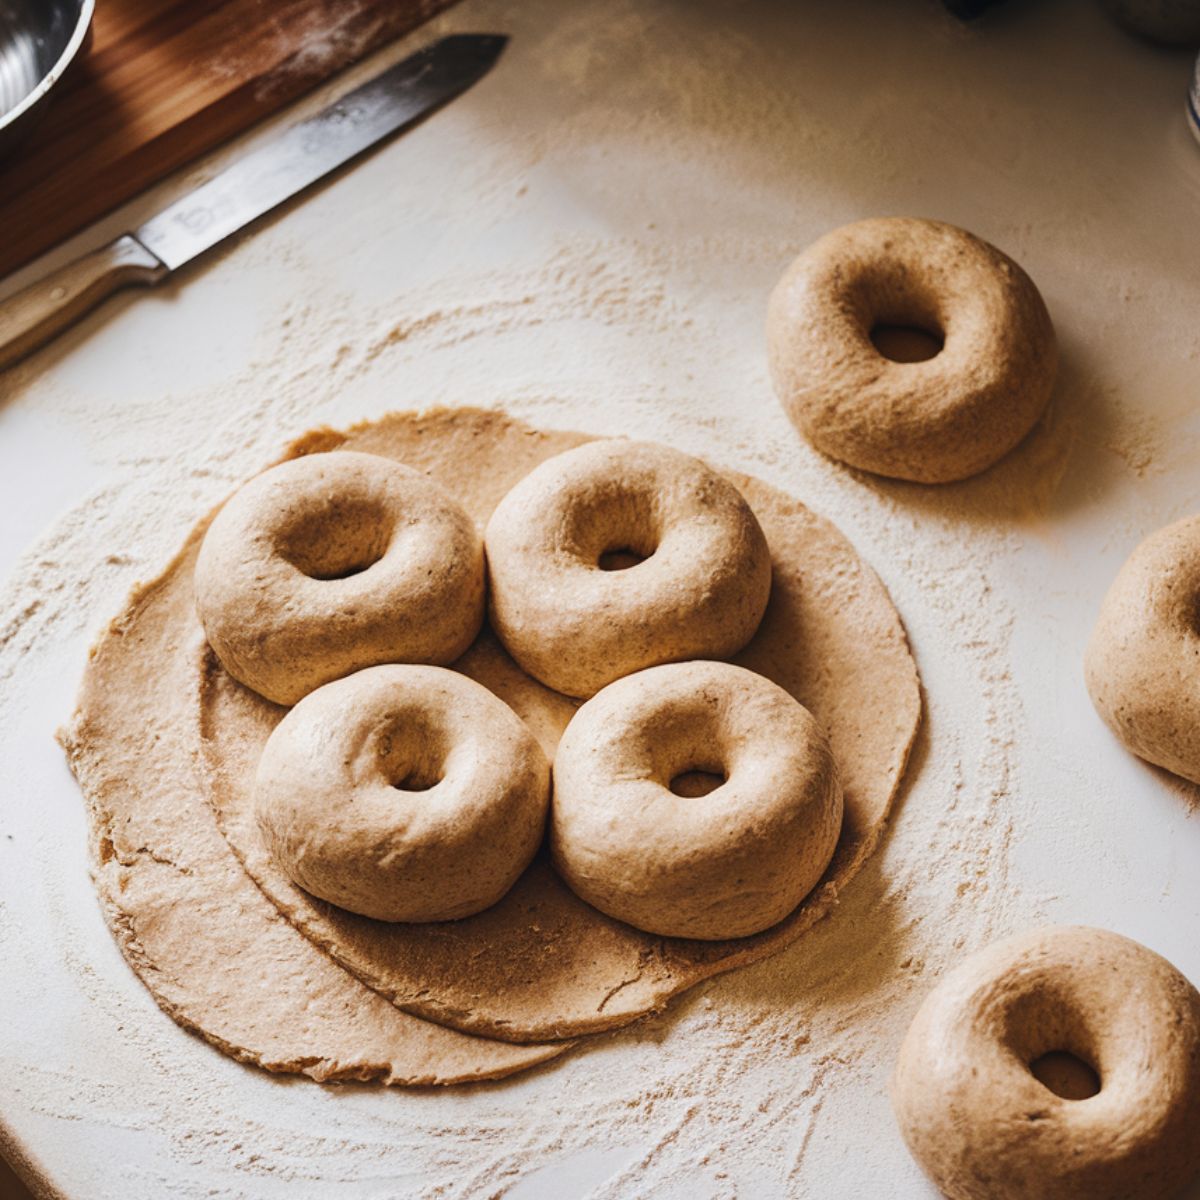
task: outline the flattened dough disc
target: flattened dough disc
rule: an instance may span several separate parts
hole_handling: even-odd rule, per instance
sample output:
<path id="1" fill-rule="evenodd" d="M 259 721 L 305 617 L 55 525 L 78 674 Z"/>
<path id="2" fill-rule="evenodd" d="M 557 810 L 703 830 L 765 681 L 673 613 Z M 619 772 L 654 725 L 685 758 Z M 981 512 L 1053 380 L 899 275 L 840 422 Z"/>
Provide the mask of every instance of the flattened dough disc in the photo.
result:
<path id="1" fill-rule="evenodd" d="M 204 640 L 195 614 L 191 574 L 201 530 L 197 530 L 161 578 L 140 589 L 93 650 L 76 714 L 60 736 L 87 802 L 93 872 L 104 915 L 124 956 L 168 1015 L 238 1059 L 278 1072 L 302 1073 L 319 1080 L 376 1080 L 396 1084 L 452 1083 L 499 1077 L 553 1058 L 565 1044 L 520 1046 L 469 1036 L 407 1014 L 355 979 L 288 923 L 248 877 L 218 829 L 197 777 L 199 677 Z"/>
<path id="2" fill-rule="evenodd" d="M 832 907 L 838 894 L 877 845 L 920 720 L 919 682 L 900 620 L 882 584 L 837 530 L 794 499 L 752 477 L 729 474 L 756 512 L 771 545 L 774 568 L 772 596 L 762 627 L 737 661 L 773 679 L 813 711 L 828 729 L 845 787 L 845 824 L 834 860 L 821 884 L 791 916 L 763 934 L 735 941 L 707 942 L 657 938 L 610 919 L 578 900 L 540 858 L 499 905 L 473 918 L 445 924 L 389 925 L 343 911 L 303 893 L 277 868 L 258 838 L 252 807 L 252 776 L 263 744 L 284 711 L 234 682 L 209 654 L 201 681 L 203 741 L 217 819 L 249 872 L 289 920 L 364 982 L 405 1010 L 464 1031 L 522 1042 L 566 1037 L 619 1026 L 664 1005 L 672 996 L 709 976 L 762 958 L 786 946 Z M 503 494 L 540 461 L 589 439 L 580 434 L 540 432 L 500 414 L 473 410 L 446 410 L 425 414 L 396 414 L 343 434 L 319 430 L 291 448 L 295 455 L 340 447 L 386 455 L 428 472 L 460 500 L 481 526 Z M 485 684 L 528 720 L 550 755 L 576 704 L 524 675 L 487 632 L 455 666 Z"/>

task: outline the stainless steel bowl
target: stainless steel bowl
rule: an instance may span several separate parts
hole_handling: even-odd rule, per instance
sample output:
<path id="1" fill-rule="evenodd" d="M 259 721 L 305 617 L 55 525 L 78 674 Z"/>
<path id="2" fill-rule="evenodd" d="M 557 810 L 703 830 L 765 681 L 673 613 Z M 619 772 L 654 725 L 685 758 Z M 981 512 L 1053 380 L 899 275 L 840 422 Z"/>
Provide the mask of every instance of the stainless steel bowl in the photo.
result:
<path id="1" fill-rule="evenodd" d="M 89 37 L 95 0 L 0 0 L 0 154 L 12 149 L 30 129 L 44 108 L 54 86 L 85 47 Z"/>

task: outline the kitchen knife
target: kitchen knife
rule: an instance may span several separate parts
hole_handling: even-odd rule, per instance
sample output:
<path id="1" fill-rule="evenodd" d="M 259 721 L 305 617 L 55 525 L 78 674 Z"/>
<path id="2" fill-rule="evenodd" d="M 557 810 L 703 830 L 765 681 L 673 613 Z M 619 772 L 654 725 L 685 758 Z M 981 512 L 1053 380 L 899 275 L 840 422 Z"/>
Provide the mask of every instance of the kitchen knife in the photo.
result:
<path id="1" fill-rule="evenodd" d="M 404 129 L 474 84 L 491 68 L 508 40 L 502 35 L 461 34 L 444 37 L 377 76 L 309 119 L 287 129 L 133 231 L 55 271 L 0 304 L 0 370 L 40 346 L 121 287 L 154 285 L 188 262 L 397 131 Z"/>

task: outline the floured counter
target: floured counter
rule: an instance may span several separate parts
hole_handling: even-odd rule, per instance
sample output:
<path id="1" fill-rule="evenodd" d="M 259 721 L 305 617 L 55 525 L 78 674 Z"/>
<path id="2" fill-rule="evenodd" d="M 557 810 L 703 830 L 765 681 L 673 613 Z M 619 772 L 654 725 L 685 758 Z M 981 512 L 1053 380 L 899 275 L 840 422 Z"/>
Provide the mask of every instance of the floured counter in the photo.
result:
<path id="1" fill-rule="evenodd" d="M 1200 506 L 1189 485 L 1198 457 L 1200 249 L 1194 234 L 1200 158 L 1181 118 L 1187 58 L 1132 43 L 1089 8 L 1008 6 L 979 29 L 963 30 L 933 6 L 669 4 L 464 3 L 387 58 L 443 31 L 493 28 L 514 34 L 505 62 L 473 92 L 158 295 L 122 299 L 0 381 L 0 475 L 9 489 L 0 545 L 0 735 L 10 780 L 0 812 L 0 944 L 10 965 L 0 1006 L 3 1137 L 46 1182 L 69 1196 L 562 1196 L 933 1196 L 906 1153 L 889 1111 L 885 1084 L 910 1015 L 943 969 L 993 937 L 1050 919 L 1101 924 L 1145 942 L 1198 980 L 1200 813 L 1193 793 L 1125 755 L 1089 707 L 1079 666 L 1090 623 L 1114 571 L 1143 533 Z M 765 479 L 834 521 L 881 576 L 903 617 L 924 679 L 927 720 L 888 834 L 829 918 L 779 957 L 696 988 L 666 1014 L 511 1081 L 436 1092 L 288 1083 L 227 1060 L 163 1016 L 111 944 L 87 877 L 83 808 L 51 733 L 69 714 L 88 645 L 137 580 L 157 575 L 194 522 L 301 429 L 438 404 L 500 406 L 540 426 L 651 437 Z M 966 226 L 1020 260 L 1043 290 L 1063 342 L 1062 372 L 1049 415 L 1022 448 L 978 480 L 939 489 L 876 481 L 830 464 L 800 442 L 769 391 L 763 325 L 767 293 L 792 255 L 829 227 L 879 212 L 928 215 Z M 149 215 L 167 191 L 98 229 L 94 241 Z"/>

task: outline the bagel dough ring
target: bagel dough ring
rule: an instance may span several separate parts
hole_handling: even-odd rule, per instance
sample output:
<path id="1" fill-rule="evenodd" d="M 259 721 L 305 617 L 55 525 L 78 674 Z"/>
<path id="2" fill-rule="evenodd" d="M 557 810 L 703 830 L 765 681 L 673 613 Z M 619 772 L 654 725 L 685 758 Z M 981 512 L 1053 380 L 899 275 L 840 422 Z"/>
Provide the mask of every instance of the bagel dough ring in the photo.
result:
<path id="1" fill-rule="evenodd" d="M 457 672 L 430 666 L 381 664 L 317 688 L 288 712 L 267 741 L 255 776 L 256 813 L 265 842 L 293 882 L 315 896 L 354 912 L 383 921 L 445 921 L 472 915 L 498 902 L 532 860 L 542 839 L 549 796 L 549 763 L 522 719 L 483 686 Z"/>
<path id="2" fill-rule="evenodd" d="M 1029 433 L 1050 400 L 1058 358 L 1052 322 L 1038 290 L 1026 273 L 999 250 L 962 229 L 935 220 L 875 217 L 838 228 L 813 243 L 789 267 L 770 297 L 767 322 L 770 368 L 775 390 L 790 419 L 815 447 L 832 458 L 879 475 L 929 484 L 960 480 L 980 472 L 1008 453 Z M 942 350 L 923 362 L 896 362 L 881 354 L 870 338 L 879 325 L 913 326 L 942 337 Z"/>
<path id="3" fill-rule="evenodd" d="M 1200 994 L 1171 964 L 1142 945 L 1111 932 L 1083 927 L 1051 927 L 1008 938 L 973 955 L 948 974 L 924 1001 L 903 1042 L 892 1085 L 892 1104 L 908 1148 L 931 1179 L 950 1200 L 1150 1200 L 1174 1196 L 1200 1169 Z M 1101 1089 L 1088 1099 L 1066 1100 L 1042 1084 L 1029 1065 L 1052 1051 L 1066 1051 L 1094 1067 Z"/>
<path id="4" fill-rule="evenodd" d="M 728 663 L 697 661 L 653 667 L 610 684 L 578 710 L 561 738 L 556 756 L 550 839 L 555 866 L 575 893 L 604 913 L 655 935 L 711 940 L 742 937 L 762 931 L 787 917 L 815 887 L 833 856 L 842 822 L 842 789 L 828 740 L 813 716 L 787 692 L 763 676 Z M 690 796 L 672 789 L 673 780 L 692 771 L 718 776 L 723 782 L 705 796 Z"/>
<path id="5" fill-rule="evenodd" d="M 1195 680 L 1200 655 L 1200 516 L 1191 516 L 1147 536 L 1126 561 L 1106 595 L 1085 654 L 1085 678 L 1094 706 L 1120 742 L 1137 756 L 1200 784 L 1200 691 Z"/>
<path id="6" fill-rule="evenodd" d="M 207 637 L 225 668 L 235 678 L 276 703 L 292 705 L 315 688 L 362 668 L 386 662 L 449 663 L 461 655 L 479 632 L 484 612 L 483 545 L 464 509 L 431 480 L 402 464 L 371 454 L 337 451 L 280 463 L 245 484 L 220 508 L 203 541 L 196 566 L 197 609 Z"/>
<path id="7" fill-rule="evenodd" d="M 585 698 L 616 679 L 649 666 L 692 658 L 730 658 L 752 638 L 766 609 L 771 587 L 770 550 L 755 515 L 735 486 L 695 458 L 658 444 L 606 439 L 580 446 L 538 465 L 501 500 L 486 527 L 491 624 L 507 650 L 526 672 L 558 692 Z M 606 554 L 623 554 L 642 559 L 626 569 L 605 569 Z"/>

